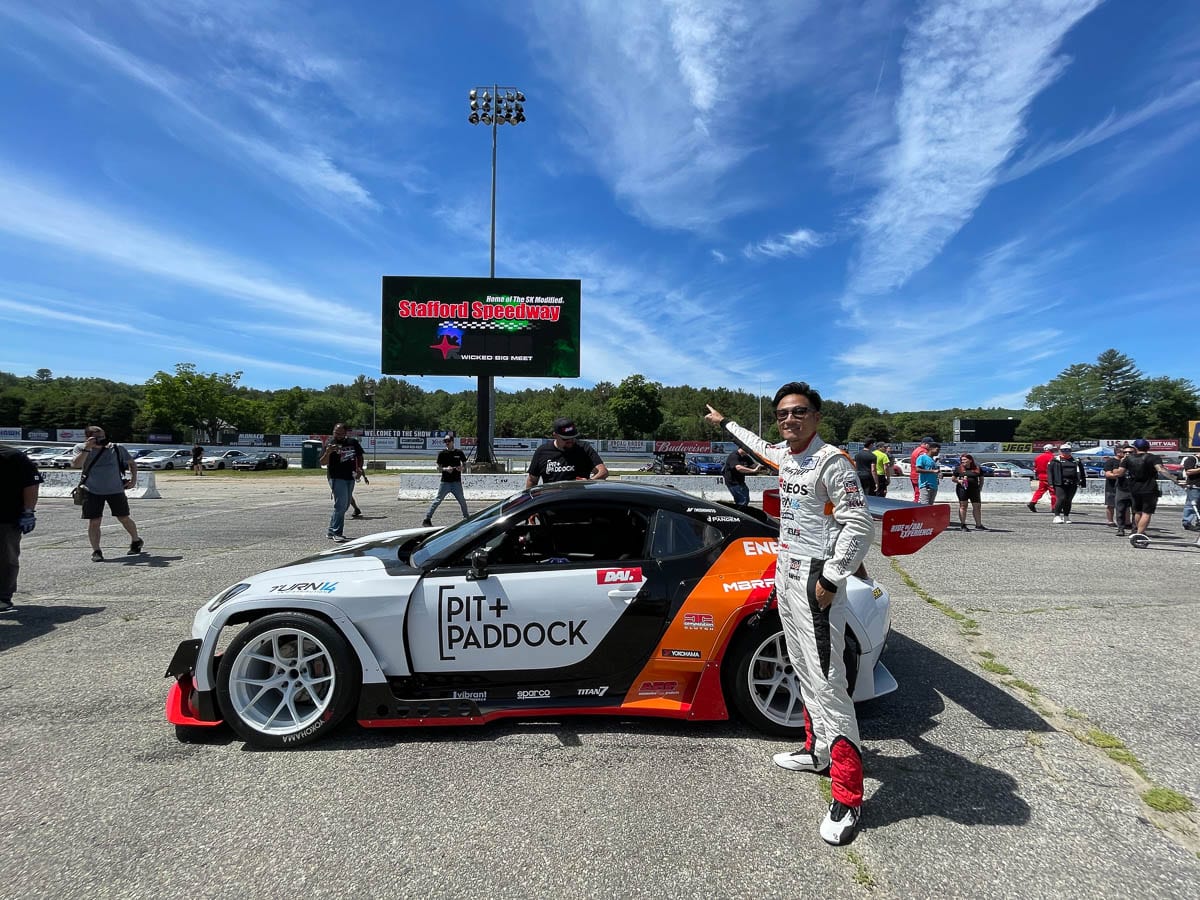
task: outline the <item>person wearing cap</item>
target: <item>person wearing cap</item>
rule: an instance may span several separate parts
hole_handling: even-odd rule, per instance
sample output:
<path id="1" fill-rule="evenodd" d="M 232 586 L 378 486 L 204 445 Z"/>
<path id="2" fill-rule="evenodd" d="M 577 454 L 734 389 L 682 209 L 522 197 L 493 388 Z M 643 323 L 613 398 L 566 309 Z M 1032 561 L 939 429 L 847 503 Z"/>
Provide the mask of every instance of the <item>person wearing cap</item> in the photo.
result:
<path id="1" fill-rule="evenodd" d="M 439 452 L 436 463 L 441 475 L 441 482 L 436 496 L 432 501 L 421 524 L 427 527 L 432 526 L 432 516 L 447 494 L 452 494 L 458 502 L 463 518 L 469 514 L 463 491 L 462 480 L 462 473 L 467 461 L 464 453 L 453 445 L 457 436 L 452 430 L 443 436 L 444 449 Z"/>
<path id="2" fill-rule="evenodd" d="M 1037 503 L 1044 494 L 1049 493 L 1052 511 L 1056 505 L 1057 501 L 1054 489 L 1048 482 L 1048 465 L 1055 458 L 1056 446 L 1052 444 L 1048 444 L 1043 447 L 1043 451 L 1034 460 L 1034 470 L 1037 486 L 1027 506 L 1031 512 L 1037 512 Z"/>
<path id="3" fill-rule="evenodd" d="M 940 482 L 940 466 L 936 459 L 940 451 L 940 444 L 934 440 L 927 440 L 926 445 L 926 451 L 916 458 L 913 471 L 918 477 L 918 493 L 917 502 L 926 505 L 932 505 L 936 500 Z"/>
<path id="4" fill-rule="evenodd" d="M 1182 518 L 1182 527 L 1188 531 L 1200 531 L 1200 454 L 1193 453 L 1182 458 L 1180 476 L 1182 480 L 1182 484 L 1186 489 L 1185 503 Z M 1197 545 L 1200 546 L 1200 539 L 1197 539 Z"/>
<path id="5" fill-rule="evenodd" d="M 910 479 L 912 483 L 913 493 L 913 502 L 920 502 L 919 475 L 917 468 L 917 460 L 919 456 L 927 453 L 930 445 L 934 443 L 936 439 L 932 436 L 928 436 L 923 438 L 920 444 L 914 449 L 910 455 Z"/>
<path id="6" fill-rule="evenodd" d="M 598 480 L 607 478 L 608 470 L 598 453 L 589 443 L 578 440 L 578 430 L 574 421 L 568 418 L 559 418 L 554 421 L 552 442 L 541 445 L 534 453 L 528 470 L 526 488 L 532 488 L 540 480 L 544 483 L 579 480 Z"/>
<path id="7" fill-rule="evenodd" d="M 1051 461 L 1047 467 L 1048 483 L 1054 491 L 1057 498 L 1053 508 L 1054 515 L 1053 524 L 1072 524 L 1070 517 L 1073 499 L 1079 487 L 1086 487 L 1086 471 L 1082 462 L 1073 457 L 1073 446 L 1068 442 L 1064 442 L 1059 448 L 1059 456 Z"/>
<path id="8" fill-rule="evenodd" d="M 1159 490 L 1157 482 L 1159 474 L 1172 479 L 1173 475 L 1165 468 L 1160 457 L 1149 452 L 1150 444 L 1145 438 L 1139 438 L 1132 443 L 1133 452 L 1127 453 L 1120 467 L 1114 470 L 1114 477 L 1128 476 L 1133 518 L 1133 532 L 1130 536 L 1130 543 L 1135 546 L 1144 546 L 1149 540 L 1146 534 L 1152 516 L 1156 509 Z"/>

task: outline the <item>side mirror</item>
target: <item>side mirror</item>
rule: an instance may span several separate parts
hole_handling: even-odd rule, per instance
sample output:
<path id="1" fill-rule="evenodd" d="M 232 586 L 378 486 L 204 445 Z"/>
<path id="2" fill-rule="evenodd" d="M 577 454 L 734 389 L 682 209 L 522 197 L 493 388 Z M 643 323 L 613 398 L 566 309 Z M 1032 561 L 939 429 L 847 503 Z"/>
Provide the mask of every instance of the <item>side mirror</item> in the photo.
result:
<path id="1" fill-rule="evenodd" d="M 488 551 L 483 548 L 478 548 L 470 553 L 470 567 L 466 577 L 468 581 L 485 580 L 488 576 L 487 568 L 488 558 Z"/>

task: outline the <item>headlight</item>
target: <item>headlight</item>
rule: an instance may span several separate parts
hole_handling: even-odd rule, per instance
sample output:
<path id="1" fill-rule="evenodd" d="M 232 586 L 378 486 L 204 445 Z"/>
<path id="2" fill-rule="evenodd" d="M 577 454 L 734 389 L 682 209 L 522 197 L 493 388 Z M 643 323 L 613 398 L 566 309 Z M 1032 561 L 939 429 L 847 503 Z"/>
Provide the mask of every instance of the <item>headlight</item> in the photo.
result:
<path id="1" fill-rule="evenodd" d="M 247 583 L 239 583 L 225 590 L 215 597 L 208 607 L 208 611 L 212 612 L 231 599 L 248 589 L 251 585 Z"/>

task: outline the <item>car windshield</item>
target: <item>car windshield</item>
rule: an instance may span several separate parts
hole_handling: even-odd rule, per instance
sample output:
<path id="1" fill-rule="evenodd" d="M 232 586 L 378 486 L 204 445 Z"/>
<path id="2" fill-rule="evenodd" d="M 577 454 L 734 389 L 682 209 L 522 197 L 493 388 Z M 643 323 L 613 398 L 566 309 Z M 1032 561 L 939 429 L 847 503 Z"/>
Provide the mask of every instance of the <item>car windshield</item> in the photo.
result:
<path id="1" fill-rule="evenodd" d="M 530 499 L 529 493 L 523 493 L 504 500 L 484 509 L 448 528 L 433 535 L 421 544 L 412 554 L 410 561 L 415 568 L 425 568 L 432 560 L 443 557 L 469 542 Z"/>

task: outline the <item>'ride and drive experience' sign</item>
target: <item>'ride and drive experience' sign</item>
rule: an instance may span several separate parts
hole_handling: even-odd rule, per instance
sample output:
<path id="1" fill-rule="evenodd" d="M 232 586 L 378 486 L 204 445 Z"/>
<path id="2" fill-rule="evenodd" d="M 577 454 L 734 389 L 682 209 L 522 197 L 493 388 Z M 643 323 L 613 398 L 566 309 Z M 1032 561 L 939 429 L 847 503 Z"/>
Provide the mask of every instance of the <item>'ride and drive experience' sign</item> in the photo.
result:
<path id="1" fill-rule="evenodd" d="M 576 279 L 539 279 L 384 276 L 382 280 L 382 318 L 381 373 L 396 375 L 502 375 L 563 378 L 580 376 L 580 314 L 581 282 Z"/>

